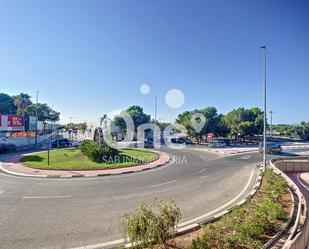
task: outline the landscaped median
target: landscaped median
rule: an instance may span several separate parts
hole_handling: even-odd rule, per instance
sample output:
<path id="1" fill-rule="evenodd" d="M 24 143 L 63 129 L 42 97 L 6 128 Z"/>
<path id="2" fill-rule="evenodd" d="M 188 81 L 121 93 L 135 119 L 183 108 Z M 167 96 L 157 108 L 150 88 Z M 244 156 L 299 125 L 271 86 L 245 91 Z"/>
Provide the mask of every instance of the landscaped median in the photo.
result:
<path id="1" fill-rule="evenodd" d="M 293 198 L 286 182 L 282 177 L 275 175 L 270 168 L 264 174 L 262 184 L 251 200 L 240 206 L 235 207 L 230 213 L 226 214 L 220 218 L 203 226 L 199 229 L 177 236 L 169 240 L 163 241 L 162 238 L 167 238 L 167 236 L 161 235 L 162 231 L 159 225 L 156 232 L 156 226 L 152 226 L 154 218 L 151 219 L 150 211 L 142 204 L 135 214 L 130 214 L 129 220 L 125 217 L 125 226 L 124 231 L 130 231 L 125 233 L 125 237 L 129 237 L 134 244 L 137 245 L 141 240 L 143 246 L 136 246 L 137 247 L 152 247 L 153 243 L 145 243 L 145 237 L 149 241 L 156 243 L 155 248 L 168 248 L 210 249 L 215 248 L 219 249 L 238 248 L 263 248 L 265 244 L 272 240 L 279 232 L 285 228 L 291 219 L 294 208 Z M 170 210 L 168 205 L 160 210 Z M 165 228 L 167 235 L 172 230 Z M 169 215 L 162 214 L 167 219 Z"/>
<path id="2" fill-rule="evenodd" d="M 50 150 L 50 162 L 48 165 L 48 152 L 44 151 L 14 156 L 3 162 L 0 165 L 1 170 L 13 174 L 23 176 L 52 177 L 82 177 L 115 175 L 120 174 L 132 173 L 158 167 L 167 164 L 171 159 L 168 154 L 160 151 L 156 151 L 141 149 L 123 149 L 118 152 L 116 156 L 110 157 L 103 157 L 100 163 L 90 159 L 82 153 L 80 149 L 76 148 L 66 148 L 57 150 L 57 149 Z"/>
<path id="3" fill-rule="evenodd" d="M 57 150 L 55 149 L 50 151 L 50 162 L 48 165 L 48 155 L 46 151 L 34 153 L 21 158 L 20 162 L 25 166 L 37 169 L 58 170 L 88 170 L 109 169 L 114 168 L 135 166 L 150 163 L 158 158 L 158 153 L 151 151 L 135 149 L 124 149 L 120 151 L 119 155 L 112 157 L 105 157 L 102 162 L 98 162 L 92 161 L 86 156 L 82 153 L 80 149 L 76 148 L 66 148 Z"/>

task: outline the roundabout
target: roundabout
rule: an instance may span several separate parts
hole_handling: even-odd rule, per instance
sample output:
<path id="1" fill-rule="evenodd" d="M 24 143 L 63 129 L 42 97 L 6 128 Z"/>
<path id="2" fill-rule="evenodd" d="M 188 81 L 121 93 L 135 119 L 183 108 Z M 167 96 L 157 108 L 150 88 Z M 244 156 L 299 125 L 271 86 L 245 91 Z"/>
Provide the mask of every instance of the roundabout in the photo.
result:
<path id="1" fill-rule="evenodd" d="M 57 150 L 55 149 L 50 151 L 50 164 L 48 161 L 48 156 L 46 152 L 42 152 L 32 153 L 20 159 L 20 162 L 25 166 L 37 169 L 58 170 L 94 170 L 107 169 L 129 167 L 133 166 L 144 165 L 154 161 L 159 158 L 159 154 L 153 151 L 142 150 L 134 149 L 125 149 L 121 150 L 119 155 L 114 158 L 110 157 L 106 157 L 104 161 L 101 163 L 94 162 L 90 160 L 84 155 L 82 153 L 80 149 L 76 148 L 68 148 Z"/>
<path id="2" fill-rule="evenodd" d="M 56 179 L 52 178 L 38 178 L 13 175 L 0 171 L 0 232 L 1 236 L 0 248 L 73 248 L 102 243 L 121 238 L 120 222 L 123 215 L 127 212 L 134 210 L 141 201 L 150 202 L 156 197 L 164 199 L 174 199 L 182 211 L 183 215 L 181 222 L 184 225 L 218 214 L 236 204 L 252 191 L 257 170 L 256 166 L 261 160 L 261 154 L 253 153 L 224 157 L 214 153 L 198 150 L 192 147 L 180 150 L 173 150 L 163 149 L 162 152 L 167 154 L 174 159 L 160 167 L 128 174 L 107 175 L 103 177 Z M 15 154 L 5 154 L 0 156 L 3 165 L 11 158 L 20 156 L 20 152 Z"/>
<path id="3" fill-rule="evenodd" d="M 36 152 L 24 154 L 18 154 L 9 158 L 0 164 L 0 169 L 7 173 L 20 176 L 31 177 L 58 177 L 62 178 L 71 177 L 93 177 L 123 174 L 133 173 L 158 167 L 167 164 L 171 159 L 167 153 L 148 150 L 128 149 L 123 149 L 118 157 L 114 158 L 105 162 L 99 163 L 91 161 L 81 153 L 78 149 L 63 149 L 59 150 L 52 150 L 50 153 L 52 158 L 48 164 L 47 154 L 46 151 Z"/>

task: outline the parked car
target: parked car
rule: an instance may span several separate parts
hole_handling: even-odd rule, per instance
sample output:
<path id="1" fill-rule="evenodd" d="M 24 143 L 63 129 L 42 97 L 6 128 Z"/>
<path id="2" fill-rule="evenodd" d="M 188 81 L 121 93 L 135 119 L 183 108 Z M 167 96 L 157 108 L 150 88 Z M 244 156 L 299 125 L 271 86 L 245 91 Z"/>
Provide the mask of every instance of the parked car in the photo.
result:
<path id="1" fill-rule="evenodd" d="M 188 138 L 184 137 L 181 137 L 177 138 L 172 138 L 171 141 L 172 143 L 183 144 L 187 144 L 185 145 L 192 144 L 194 143 Z"/>
<path id="2" fill-rule="evenodd" d="M 212 148 L 225 148 L 227 146 L 225 142 L 223 141 L 219 141 L 221 140 L 217 141 L 216 140 L 214 141 L 210 141 L 208 144 L 209 147 Z"/>
<path id="3" fill-rule="evenodd" d="M 17 148 L 18 147 L 14 144 L 10 143 L 1 143 L 0 146 L 0 153 L 3 153 L 16 150 Z"/>
<path id="4" fill-rule="evenodd" d="M 72 146 L 73 147 L 78 148 L 82 142 L 83 141 L 75 141 L 71 144 Z"/>
<path id="5" fill-rule="evenodd" d="M 231 142 L 230 139 L 221 139 L 217 141 L 221 141 L 225 143 L 227 147 L 228 146 L 231 146 Z"/>
<path id="6" fill-rule="evenodd" d="M 57 147 L 61 148 L 71 146 L 71 142 L 67 139 L 65 138 L 61 138 L 63 139 L 56 139 L 51 141 L 51 145 L 53 148 L 57 148 Z"/>
<path id="7" fill-rule="evenodd" d="M 145 139 L 144 146 L 144 148 L 153 148 L 154 147 L 153 140 L 152 138 L 147 138 L 149 139 Z"/>
<path id="8" fill-rule="evenodd" d="M 282 148 L 281 145 L 275 142 L 266 142 L 266 153 L 269 154 L 280 154 L 282 152 Z M 259 147 L 259 152 L 262 153 L 263 153 L 263 143 L 261 143 Z"/>

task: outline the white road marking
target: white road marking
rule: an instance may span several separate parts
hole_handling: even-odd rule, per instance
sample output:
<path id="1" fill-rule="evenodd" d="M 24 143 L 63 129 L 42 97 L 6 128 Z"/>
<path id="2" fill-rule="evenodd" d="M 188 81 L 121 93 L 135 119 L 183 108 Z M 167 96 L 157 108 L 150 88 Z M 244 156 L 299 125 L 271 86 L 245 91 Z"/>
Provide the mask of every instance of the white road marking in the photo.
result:
<path id="1" fill-rule="evenodd" d="M 69 198 L 73 196 L 25 196 L 21 199 L 48 199 L 63 198 Z"/>
<path id="2" fill-rule="evenodd" d="M 153 188 L 165 185 L 173 183 L 177 181 L 178 180 L 174 180 L 170 181 L 159 184 L 149 186 L 149 188 Z"/>
<path id="3" fill-rule="evenodd" d="M 302 155 L 309 155 L 309 151 L 305 151 L 301 152 L 296 152 L 297 154 Z"/>
<path id="4" fill-rule="evenodd" d="M 204 176 L 200 176 L 200 178 L 205 178 L 210 176 L 208 175 L 202 175 Z"/>
<path id="5" fill-rule="evenodd" d="M 198 172 L 200 174 L 204 172 L 204 171 L 208 169 L 206 168 L 203 169 Z"/>
<path id="6" fill-rule="evenodd" d="M 124 243 L 124 239 L 117 239 L 119 240 L 110 241 L 103 243 L 91 245 L 79 247 L 73 248 L 71 249 L 93 249 L 109 247 L 113 246 L 118 245 L 122 243 Z M 117 248 L 119 246 L 115 247 Z"/>
<path id="7" fill-rule="evenodd" d="M 246 185 L 242 191 L 233 199 L 229 202 L 215 210 L 209 213 L 198 217 L 189 221 L 179 224 L 178 227 L 182 227 L 187 225 L 188 224 L 194 223 L 194 220 L 207 217 L 212 214 L 217 212 L 217 211 L 222 209 L 229 205 L 239 198 L 242 194 L 243 195 L 246 190 L 249 186 L 253 177 L 254 173 L 254 168 L 251 172 L 250 178 L 249 179 Z M 118 245 L 124 242 L 124 240 L 123 239 L 120 239 L 116 240 L 103 243 L 79 247 L 73 248 L 70 249 L 93 249 L 102 248 L 114 245 Z"/>
<path id="8" fill-rule="evenodd" d="M 231 200 L 220 207 L 208 213 L 197 217 L 188 221 L 178 224 L 178 227 L 182 227 L 190 224 L 193 223 L 197 222 L 210 216 L 216 213 L 221 210 L 222 210 L 232 204 L 244 194 L 247 190 L 251 182 L 254 175 L 254 173 L 255 169 L 252 169 L 249 179 L 247 183 L 240 193 Z"/>
<path id="9" fill-rule="evenodd" d="M 3 194 L 4 192 L 4 190 L 0 190 L 0 194 Z"/>
<path id="10" fill-rule="evenodd" d="M 297 174 L 297 179 L 300 184 L 306 189 L 309 191 L 309 187 L 305 184 L 304 184 L 302 179 L 300 178 L 300 174 L 301 173 Z"/>
<path id="11" fill-rule="evenodd" d="M 242 157 L 238 158 L 241 159 L 247 160 L 251 158 L 251 155 L 247 155 Z"/>

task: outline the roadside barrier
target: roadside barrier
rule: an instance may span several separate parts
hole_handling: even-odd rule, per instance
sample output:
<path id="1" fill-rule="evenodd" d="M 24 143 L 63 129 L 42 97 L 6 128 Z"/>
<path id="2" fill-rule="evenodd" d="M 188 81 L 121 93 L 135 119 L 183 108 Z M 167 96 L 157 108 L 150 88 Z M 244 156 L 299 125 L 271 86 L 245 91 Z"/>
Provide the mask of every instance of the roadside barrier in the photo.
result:
<path id="1" fill-rule="evenodd" d="M 295 222 L 290 234 L 288 238 L 282 248 L 287 249 L 304 249 L 309 248 L 309 230 L 308 211 L 308 207 L 304 196 L 297 185 L 284 173 L 287 172 L 300 172 L 309 171 L 309 157 L 299 157 L 295 158 L 284 158 L 274 159 L 270 161 L 270 165 L 273 169 L 275 173 L 282 176 L 286 180 L 288 184 L 294 191 L 297 196 L 299 201 L 297 209 L 297 214 Z"/>

